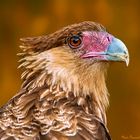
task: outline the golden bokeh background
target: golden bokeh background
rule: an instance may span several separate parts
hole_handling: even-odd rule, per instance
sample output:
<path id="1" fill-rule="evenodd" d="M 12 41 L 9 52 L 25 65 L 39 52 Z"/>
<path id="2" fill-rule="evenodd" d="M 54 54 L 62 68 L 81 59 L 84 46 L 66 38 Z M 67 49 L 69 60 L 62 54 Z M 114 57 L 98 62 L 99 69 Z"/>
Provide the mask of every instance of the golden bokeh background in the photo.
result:
<path id="1" fill-rule="evenodd" d="M 128 139 L 135 138 L 140 139 L 140 71 L 140 4 L 140 0 L 2 0 L 0 2 L 0 105 L 2 105 L 8 101 L 18 90 L 20 87 L 21 82 L 20 78 L 21 70 L 17 70 L 18 62 L 18 57 L 15 55 L 20 51 L 18 47 L 19 45 L 19 38 L 23 37 L 32 36 L 36 36 L 50 33 L 60 28 L 69 24 L 89 20 L 98 22 L 102 24 L 106 27 L 108 31 L 119 38 L 124 41 L 129 50 L 130 54 L 130 64 L 128 68 L 123 64 L 119 63 L 115 63 L 110 66 L 108 73 L 107 84 L 110 94 L 110 106 L 107 112 L 108 120 L 108 126 L 111 134 L 114 140 Z"/>

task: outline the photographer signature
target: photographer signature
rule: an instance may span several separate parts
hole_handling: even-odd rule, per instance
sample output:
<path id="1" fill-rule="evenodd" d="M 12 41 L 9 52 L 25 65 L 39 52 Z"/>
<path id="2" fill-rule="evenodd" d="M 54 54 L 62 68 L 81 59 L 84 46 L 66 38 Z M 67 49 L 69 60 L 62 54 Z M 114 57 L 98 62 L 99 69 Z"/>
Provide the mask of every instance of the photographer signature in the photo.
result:
<path id="1" fill-rule="evenodd" d="M 121 138 L 125 140 L 140 140 L 140 136 L 132 136 L 134 135 L 124 136 L 122 134 Z"/>

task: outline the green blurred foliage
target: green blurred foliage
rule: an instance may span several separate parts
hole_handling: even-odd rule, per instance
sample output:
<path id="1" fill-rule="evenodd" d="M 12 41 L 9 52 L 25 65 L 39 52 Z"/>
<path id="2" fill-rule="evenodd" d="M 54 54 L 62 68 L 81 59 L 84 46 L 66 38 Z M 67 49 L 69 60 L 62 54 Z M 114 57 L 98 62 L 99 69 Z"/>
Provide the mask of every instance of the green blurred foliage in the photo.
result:
<path id="1" fill-rule="evenodd" d="M 110 94 L 110 107 L 108 111 L 108 126 L 114 140 L 124 139 L 125 136 L 133 136 L 140 137 L 140 78 L 139 74 L 140 70 L 140 41 L 139 43 L 140 27 L 139 29 L 140 21 L 139 15 L 140 11 L 140 0 L 4 0 L 0 2 L 0 91 L 0 105 L 5 103 L 17 92 L 20 87 L 21 83 L 20 77 L 21 71 L 17 70 L 18 62 L 18 57 L 15 55 L 20 51 L 18 47 L 19 45 L 19 38 L 23 37 L 32 36 L 36 36 L 50 33 L 66 25 L 83 21 L 88 20 L 94 21 L 98 22 L 102 24 L 106 27 L 108 31 L 119 38 L 124 41 L 128 48 L 130 53 L 130 64 L 128 68 L 125 67 L 124 64 L 111 64 L 108 75 L 107 84 Z"/>

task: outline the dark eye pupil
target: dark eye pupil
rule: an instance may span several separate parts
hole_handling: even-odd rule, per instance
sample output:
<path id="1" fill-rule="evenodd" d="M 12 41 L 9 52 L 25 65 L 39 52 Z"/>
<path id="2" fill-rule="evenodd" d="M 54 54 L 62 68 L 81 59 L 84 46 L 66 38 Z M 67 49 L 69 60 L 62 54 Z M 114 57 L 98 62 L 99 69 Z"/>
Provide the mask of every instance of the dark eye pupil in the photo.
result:
<path id="1" fill-rule="evenodd" d="M 71 41 L 75 44 L 77 44 L 79 41 L 79 37 L 77 36 L 73 36 L 75 37 L 72 37 Z"/>

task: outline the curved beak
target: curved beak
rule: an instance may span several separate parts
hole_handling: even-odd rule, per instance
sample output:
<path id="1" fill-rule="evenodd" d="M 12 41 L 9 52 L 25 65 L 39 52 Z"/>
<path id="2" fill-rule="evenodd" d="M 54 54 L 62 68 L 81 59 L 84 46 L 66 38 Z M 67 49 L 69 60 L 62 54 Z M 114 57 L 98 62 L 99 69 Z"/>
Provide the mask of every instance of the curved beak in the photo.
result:
<path id="1" fill-rule="evenodd" d="M 124 61 L 128 67 L 129 61 L 129 54 L 127 49 L 124 43 L 120 40 L 114 37 L 112 40 L 111 44 L 109 45 L 107 51 L 106 52 L 107 60 L 114 61 Z"/>

